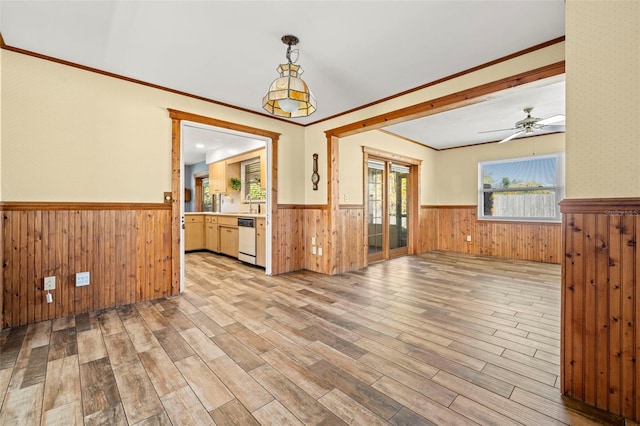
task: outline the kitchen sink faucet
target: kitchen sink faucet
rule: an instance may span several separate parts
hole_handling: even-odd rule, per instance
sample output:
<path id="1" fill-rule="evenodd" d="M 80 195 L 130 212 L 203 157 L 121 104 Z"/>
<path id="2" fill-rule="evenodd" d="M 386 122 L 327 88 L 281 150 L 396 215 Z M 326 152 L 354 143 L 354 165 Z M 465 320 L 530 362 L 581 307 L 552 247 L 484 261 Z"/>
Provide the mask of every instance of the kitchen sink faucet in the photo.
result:
<path id="1" fill-rule="evenodd" d="M 252 200 L 251 194 L 247 194 L 245 198 L 245 201 L 249 201 L 250 206 L 249 209 L 249 214 L 251 214 L 253 213 Z"/>

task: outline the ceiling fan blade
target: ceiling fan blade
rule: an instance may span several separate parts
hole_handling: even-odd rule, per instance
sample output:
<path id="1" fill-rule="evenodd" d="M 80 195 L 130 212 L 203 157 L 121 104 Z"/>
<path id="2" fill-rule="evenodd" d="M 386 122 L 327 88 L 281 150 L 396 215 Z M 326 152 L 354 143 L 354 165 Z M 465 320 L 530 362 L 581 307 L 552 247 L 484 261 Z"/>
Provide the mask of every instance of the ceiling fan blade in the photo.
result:
<path id="1" fill-rule="evenodd" d="M 564 132 L 565 130 L 565 125 L 547 125 L 549 126 L 544 126 L 543 131 L 548 132 Z"/>
<path id="2" fill-rule="evenodd" d="M 557 115 L 556 115 L 537 121 L 536 125 L 537 124 L 546 125 L 558 122 L 563 121 L 565 120 L 565 116 L 561 114 Z"/>
<path id="3" fill-rule="evenodd" d="M 499 132 L 513 130 L 519 130 L 516 128 L 509 128 L 505 129 L 500 129 L 484 131 L 480 131 L 477 133 L 482 133 Z"/>
<path id="4" fill-rule="evenodd" d="M 499 144 L 507 142 L 525 132 L 524 130 L 517 132 L 508 137 L 504 139 L 497 143 L 499 143 Z"/>

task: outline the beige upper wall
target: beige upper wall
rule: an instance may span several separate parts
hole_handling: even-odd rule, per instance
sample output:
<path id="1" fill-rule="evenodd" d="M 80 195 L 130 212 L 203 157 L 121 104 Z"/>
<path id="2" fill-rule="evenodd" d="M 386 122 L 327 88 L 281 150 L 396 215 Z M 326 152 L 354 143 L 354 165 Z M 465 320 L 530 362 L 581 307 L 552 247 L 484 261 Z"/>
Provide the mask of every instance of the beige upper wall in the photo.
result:
<path id="1" fill-rule="evenodd" d="M 295 165 L 304 152 L 304 128 L 294 125 L 114 78 L 1 49 L 2 73 L 1 185 L 3 201 L 78 201 L 101 202 L 162 202 L 163 191 L 171 191 L 171 123 L 167 107 L 281 133 L 278 157 L 279 179 L 278 194 L 280 203 L 304 203 L 304 191 L 301 185 L 303 170 Z"/>
<path id="2" fill-rule="evenodd" d="M 640 195 L 640 1 L 590 1 L 568 0 L 566 6 L 566 88 L 567 92 L 566 189 L 566 198 L 636 197 Z"/>
<path id="3" fill-rule="evenodd" d="M 363 147 L 373 148 L 383 151 L 400 153 L 404 156 L 422 161 L 420 169 L 420 204 L 435 204 L 437 199 L 437 151 L 376 130 L 362 133 L 341 139 L 339 147 L 339 156 L 340 160 L 339 169 L 340 182 L 339 191 L 340 204 L 362 204 L 364 200 L 364 162 Z"/>
<path id="4" fill-rule="evenodd" d="M 2 63 L 2 136 L 0 181 L 2 201 L 84 201 L 107 202 L 161 202 L 163 193 L 171 189 L 171 121 L 168 116 L 167 107 L 281 133 L 278 156 L 278 202 L 285 204 L 325 204 L 327 200 L 327 148 L 325 131 L 373 116 L 490 82 L 564 60 L 564 43 L 559 43 L 511 60 L 327 121 L 306 128 L 137 84 L 5 50 L 0 51 Z M 434 158 L 426 153 L 420 203 L 432 204 L 441 198 L 431 186 L 437 177 L 425 178 L 435 173 Z M 313 153 L 318 153 L 321 178 L 318 191 L 313 191 L 310 182 Z M 347 168 L 341 175 L 340 196 L 361 193 L 361 189 L 355 190 Z M 374 142 L 379 149 L 392 151 L 395 144 L 382 137 L 376 137 Z M 356 202 L 357 198 L 350 198 L 349 204 Z M 362 179 L 360 166 L 357 176 Z"/>
<path id="5" fill-rule="evenodd" d="M 438 180 L 438 196 L 436 204 L 441 205 L 477 205 L 478 199 L 478 162 L 487 161 L 563 152 L 565 151 L 565 133 L 555 134 L 516 139 L 504 144 L 493 143 L 461 148 L 439 151 L 437 159 Z"/>

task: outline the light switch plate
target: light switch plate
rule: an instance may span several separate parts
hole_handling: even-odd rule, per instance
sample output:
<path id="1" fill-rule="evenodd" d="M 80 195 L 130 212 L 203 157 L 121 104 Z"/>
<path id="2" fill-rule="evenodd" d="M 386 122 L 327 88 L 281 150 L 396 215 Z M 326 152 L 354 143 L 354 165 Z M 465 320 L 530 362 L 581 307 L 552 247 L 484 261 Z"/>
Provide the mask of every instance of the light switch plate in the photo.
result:
<path id="1" fill-rule="evenodd" d="M 56 284 L 56 278 L 55 276 L 51 276 L 49 277 L 45 277 L 44 280 L 44 290 L 47 291 L 51 290 L 55 290 Z"/>
<path id="2" fill-rule="evenodd" d="M 88 272 L 79 272 L 81 273 L 76 273 L 76 287 L 84 286 L 88 286 L 90 283 L 90 273 Z"/>

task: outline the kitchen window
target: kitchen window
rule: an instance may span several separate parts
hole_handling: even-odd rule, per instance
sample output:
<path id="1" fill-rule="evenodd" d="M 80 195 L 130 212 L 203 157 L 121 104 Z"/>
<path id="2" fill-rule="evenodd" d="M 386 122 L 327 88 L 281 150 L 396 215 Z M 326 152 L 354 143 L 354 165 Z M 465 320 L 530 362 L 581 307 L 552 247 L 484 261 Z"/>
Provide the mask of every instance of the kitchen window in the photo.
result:
<path id="1" fill-rule="evenodd" d="M 535 156 L 495 161 L 479 162 L 479 173 L 478 218 L 488 220 L 548 221 L 560 223 L 561 219 L 558 203 L 564 198 L 564 154 L 559 154 Z"/>
<path id="2" fill-rule="evenodd" d="M 242 162 L 241 165 L 242 193 L 242 199 L 246 201 L 248 196 L 254 201 L 262 202 L 266 201 L 266 191 L 262 189 L 261 178 L 261 165 L 260 158 L 256 156 L 256 158 Z"/>

